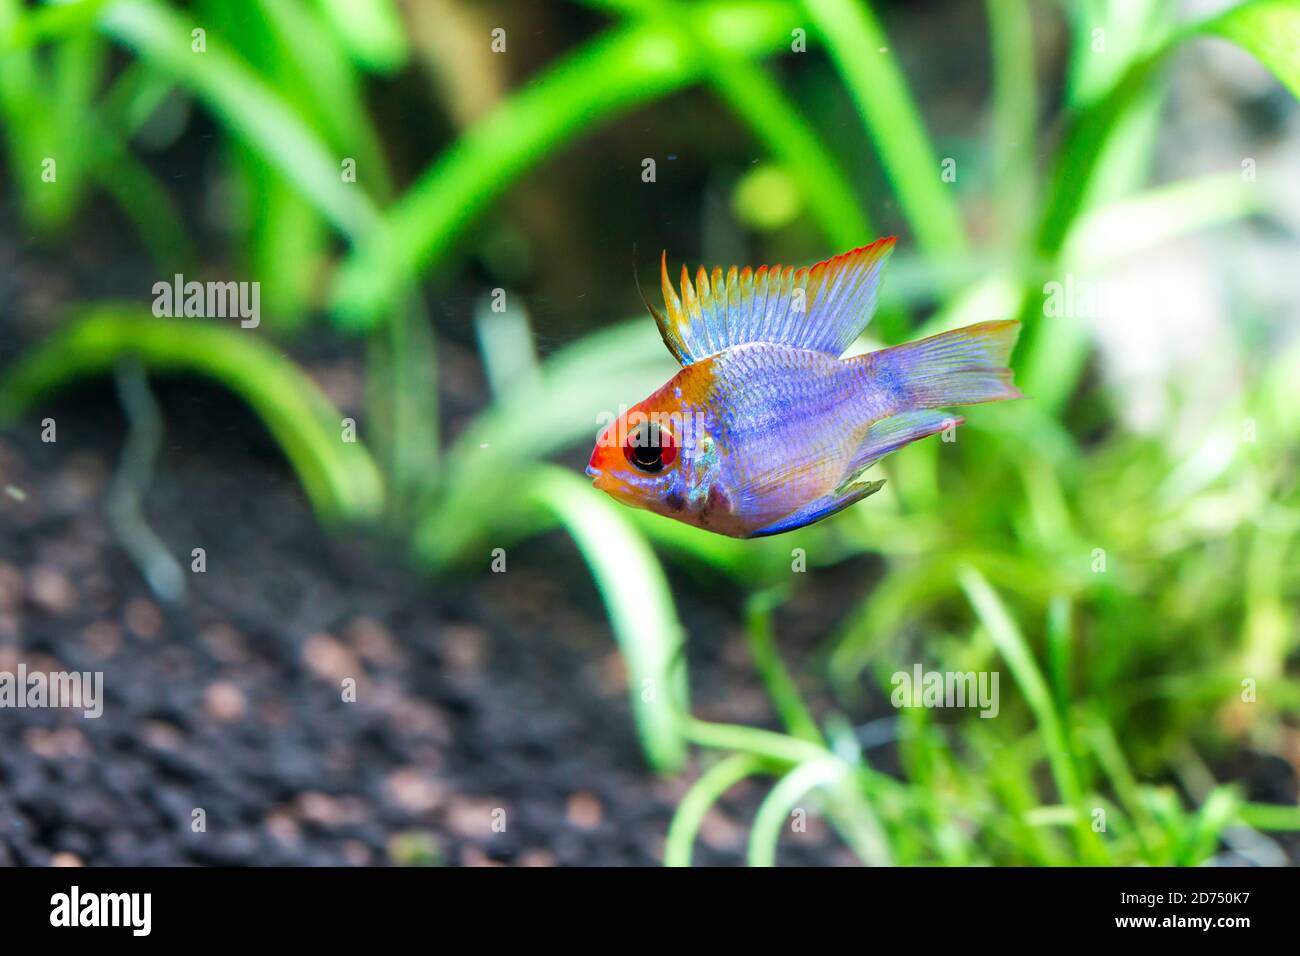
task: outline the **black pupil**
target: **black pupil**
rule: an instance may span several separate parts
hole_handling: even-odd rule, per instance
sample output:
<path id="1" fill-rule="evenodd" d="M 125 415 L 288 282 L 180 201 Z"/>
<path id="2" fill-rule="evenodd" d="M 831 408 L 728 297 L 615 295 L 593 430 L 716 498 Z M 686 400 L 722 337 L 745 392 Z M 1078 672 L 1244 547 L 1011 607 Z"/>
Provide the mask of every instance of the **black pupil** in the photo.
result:
<path id="1" fill-rule="evenodd" d="M 663 468 L 663 458 L 660 440 L 659 429 L 651 423 L 639 429 L 634 433 L 630 442 L 630 457 L 633 464 L 639 469 L 649 472 L 657 472 Z"/>

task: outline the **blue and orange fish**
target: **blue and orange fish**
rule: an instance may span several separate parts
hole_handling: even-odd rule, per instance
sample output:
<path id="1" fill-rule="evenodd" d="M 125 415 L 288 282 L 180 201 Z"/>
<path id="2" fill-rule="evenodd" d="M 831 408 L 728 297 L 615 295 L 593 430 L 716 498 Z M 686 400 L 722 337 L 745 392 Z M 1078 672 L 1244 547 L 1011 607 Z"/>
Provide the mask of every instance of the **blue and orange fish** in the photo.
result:
<path id="1" fill-rule="evenodd" d="M 586 471 L 597 487 L 621 502 L 718 533 L 743 538 L 777 534 L 817 522 L 876 492 L 885 482 L 864 479 L 864 473 L 884 457 L 910 443 L 965 421 L 937 409 L 1020 398 L 1007 363 L 1019 331 L 1018 321 L 987 322 L 856 357 L 839 358 L 869 323 L 876 305 L 881 276 L 896 239 L 889 237 L 807 268 L 787 267 L 699 270 L 693 285 L 683 266 L 680 298 L 669 279 L 665 253 L 661 266 L 665 312 L 649 306 L 665 343 L 683 367 L 668 383 L 603 429 Z"/>

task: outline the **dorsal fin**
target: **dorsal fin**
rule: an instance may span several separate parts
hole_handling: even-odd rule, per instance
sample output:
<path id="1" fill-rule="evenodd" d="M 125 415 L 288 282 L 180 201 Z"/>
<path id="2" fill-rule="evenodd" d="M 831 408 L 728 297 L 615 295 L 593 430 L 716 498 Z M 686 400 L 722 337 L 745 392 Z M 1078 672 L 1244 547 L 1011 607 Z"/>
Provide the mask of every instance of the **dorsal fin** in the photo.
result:
<path id="1" fill-rule="evenodd" d="M 669 279 L 665 252 L 661 264 L 661 279 L 666 311 L 650 308 L 666 345 L 684 367 L 732 346 L 755 342 L 778 343 L 840 356 L 869 323 L 876 305 L 881 273 L 894 245 L 895 237 L 888 237 L 806 268 L 763 266 L 756 269 L 731 267 L 726 273 L 716 266 L 711 275 L 701 266 L 693 283 L 683 265 L 680 298 Z"/>

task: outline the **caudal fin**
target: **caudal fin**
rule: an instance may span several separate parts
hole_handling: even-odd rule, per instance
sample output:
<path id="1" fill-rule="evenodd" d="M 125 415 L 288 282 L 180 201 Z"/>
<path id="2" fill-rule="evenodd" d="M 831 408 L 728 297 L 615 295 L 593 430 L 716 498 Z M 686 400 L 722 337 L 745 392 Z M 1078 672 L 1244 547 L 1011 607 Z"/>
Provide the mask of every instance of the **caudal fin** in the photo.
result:
<path id="1" fill-rule="evenodd" d="M 982 403 L 1024 397 L 1013 383 L 1011 371 L 1006 365 L 1019 333 L 1020 323 L 1014 319 L 977 324 L 865 355 L 852 360 L 865 363 L 872 371 L 879 385 L 889 391 L 898 412 Z"/>

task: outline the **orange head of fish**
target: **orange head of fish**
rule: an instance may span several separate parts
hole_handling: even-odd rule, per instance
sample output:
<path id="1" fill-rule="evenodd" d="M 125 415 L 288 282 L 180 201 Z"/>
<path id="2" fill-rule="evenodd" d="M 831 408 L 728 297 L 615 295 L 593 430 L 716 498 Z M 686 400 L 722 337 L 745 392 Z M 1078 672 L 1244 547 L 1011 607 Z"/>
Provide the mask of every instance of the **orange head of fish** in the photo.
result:
<path id="1" fill-rule="evenodd" d="M 692 468 L 696 460 L 696 430 L 683 409 L 679 376 L 611 421 L 600 433 L 586 469 L 595 487 L 625 504 L 680 518 L 687 504 Z"/>

